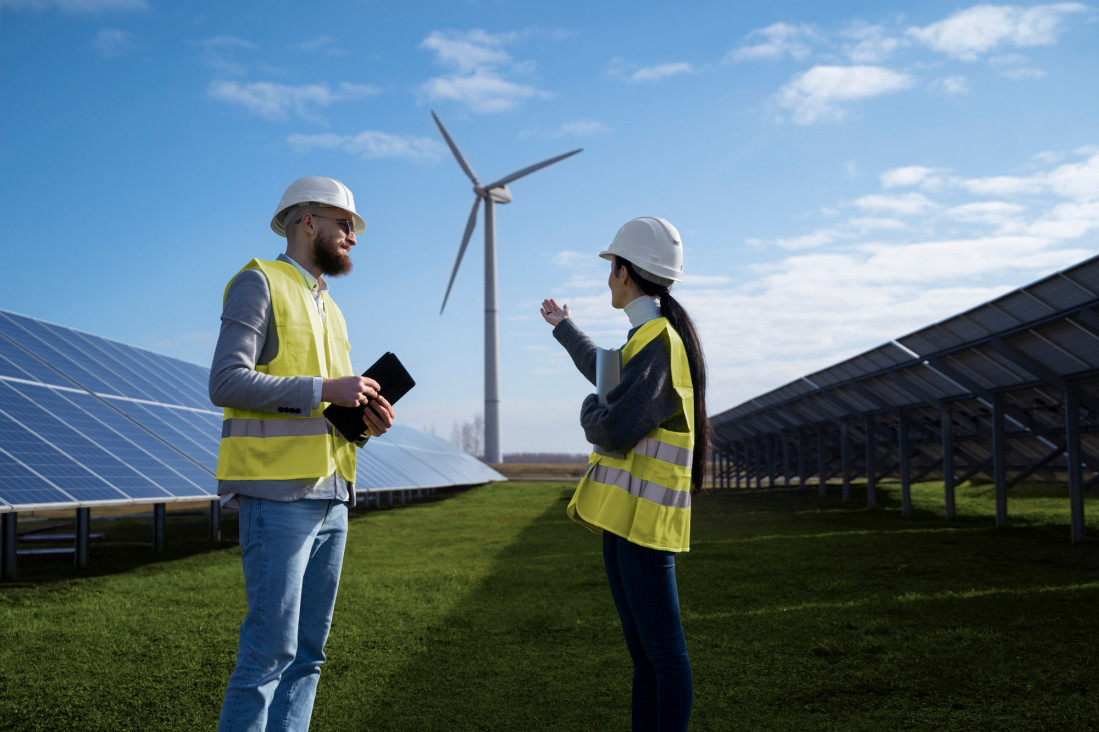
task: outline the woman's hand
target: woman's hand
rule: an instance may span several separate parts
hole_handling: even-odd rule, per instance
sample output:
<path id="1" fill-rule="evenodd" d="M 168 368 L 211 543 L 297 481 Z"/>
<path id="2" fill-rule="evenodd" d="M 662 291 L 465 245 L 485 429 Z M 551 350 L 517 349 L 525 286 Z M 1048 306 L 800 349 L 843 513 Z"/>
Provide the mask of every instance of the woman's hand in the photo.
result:
<path id="1" fill-rule="evenodd" d="M 543 301 L 540 312 L 545 321 L 553 326 L 570 317 L 570 311 L 567 304 L 560 308 L 553 299 L 547 299 Z"/>

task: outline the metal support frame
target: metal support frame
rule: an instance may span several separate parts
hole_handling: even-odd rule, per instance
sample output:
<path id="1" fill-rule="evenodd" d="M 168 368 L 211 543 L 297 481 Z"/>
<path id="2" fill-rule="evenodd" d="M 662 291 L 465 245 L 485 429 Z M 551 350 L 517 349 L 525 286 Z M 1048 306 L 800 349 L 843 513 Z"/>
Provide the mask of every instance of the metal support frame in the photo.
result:
<path id="1" fill-rule="evenodd" d="M 209 507 L 209 520 L 211 541 L 220 541 L 221 537 L 221 528 L 220 524 L 221 518 L 221 504 L 220 498 L 211 501 Z"/>
<path id="2" fill-rule="evenodd" d="M 154 551 L 157 553 L 163 553 L 166 548 L 165 530 L 166 520 L 166 505 L 163 503 L 156 503 L 153 507 L 154 511 L 153 520 L 153 535 Z"/>
<path id="3" fill-rule="evenodd" d="M 16 569 L 17 525 L 18 513 L 13 511 L 0 515 L 0 525 L 2 525 L 2 534 L 0 556 L 0 579 L 15 579 L 17 573 Z"/>
<path id="4" fill-rule="evenodd" d="M 872 415 L 865 415 L 864 419 L 865 427 L 866 474 L 867 508 L 876 510 L 876 446 L 875 423 Z"/>
<path id="5" fill-rule="evenodd" d="M 88 563 L 88 552 L 90 528 L 90 508 L 86 507 L 76 508 L 75 536 L 75 549 L 74 556 L 76 568 L 83 569 L 87 567 Z"/>
<path id="6" fill-rule="evenodd" d="M 851 497 L 850 451 L 849 428 L 848 423 L 845 419 L 841 424 L 840 430 L 841 450 L 842 495 L 842 502 L 849 502 Z"/>
<path id="7" fill-rule="evenodd" d="M 827 495 L 827 485 L 825 443 L 824 424 L 817 424 L 817 446 L 818 468 L 818 497 L 825 498 Z"/>
<path id="8" fill-rule="evenodd" d="M 1004 405 L 1004 397 L 1002 393 L 997 393 L 993 399 L 992 431 L 993 473 L 995 490 L 996 526 L 1003 526 L 1007 523 L 1006 442 L 1006 423 Z"/>
<path id="9" fill-rule="evenodd" d="M 1081 541 L 1084 537 L 1084 507 L 1082 482 L 1081 436 L 1078 393 L 1074 384 L 1067 384 L 1064 390 L 1066 421 L 1066 451 L 1068 474 L 1070 513 L 1071 517 L 1070 536 L 1073 541 Z"/>
<path id="10" fill-rule="evenodd" d="M 953 410 L 951 403 L 944 403 L 941 408 L 941 421 L 942 465 L 944 500 L 944 514 L 946 519 L 951 519 L 955 517 L 954 448 Z"/>
<path id="11" fill-rule="evenodd" d="M 797 459 L 799 482 L 799 490 L 804 490 L 807 482 L 807 477 L 806 458 L 805 454 L 806 450 L 804 432 L 802 428 L 797 428 Z"/>
<path id="12" fill-rule="evenodd" d="M 790 458 L 789 450 L 790 446 L 790 442 L 785 430 L 780 434 L 782 441 L 783 487 L 789 489 L 791 481 Z"/>
<path id="13" fill-rule="evenodd" d="M 908 420 L 905 413 L 902 409 L 897 415 L 898 458 L 902 497 L 902 516 L 911 516 L 910 451 L 909 447 Z"/>

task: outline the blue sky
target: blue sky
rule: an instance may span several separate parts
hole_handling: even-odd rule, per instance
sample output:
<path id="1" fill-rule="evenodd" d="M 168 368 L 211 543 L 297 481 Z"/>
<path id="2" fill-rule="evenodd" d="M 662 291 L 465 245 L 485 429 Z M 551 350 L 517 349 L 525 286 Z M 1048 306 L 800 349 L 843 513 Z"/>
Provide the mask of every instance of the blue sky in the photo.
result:
<path id="1" fill-rule="evenodd" d="M 438 310 L 474 196 L 430 118 L 435 110 L 483 182 L 580 146 L 584 152 L 512 184 L 515 202 L 497 208 L 503 451 L 584 451 L 577 413 L 588 388 L 537 313 L 543 296 L 569 303 L 578 324 L 603 346 L 621 345 L 628 321 L 609 306 L 606 263 L 596 256 L 623 222 L 640 215 L 661 215 L 676 224 L 684 236 L 686 281 L 675 290 L 698 324 L 709 359 L 713 413 L 1094 255 L 1099 233 L 1099 6 L 1083 3 L 980 5 L 953 2 L 587 3 L 461 2 L 166 3 L 160 0 L 5 0 L 0 8 L 0 206 L 5 220 L 3 308 L 207 364 L 216 339 L 221 293 L 229 277 L 252 256 L 274 258 L 284 245 L 266 226 L 284 187 L 302 175 L 329 175 L 348 183 L 369 226 L 355 252 L 355 271 L 331 285 L 349 323 L 356 367 L 391 349 L 407 363 L 420 384 L 397 408 L 400 421 L 444 436 L 483 409 L 483 232 L 478 225 L 443 316 Z"/>

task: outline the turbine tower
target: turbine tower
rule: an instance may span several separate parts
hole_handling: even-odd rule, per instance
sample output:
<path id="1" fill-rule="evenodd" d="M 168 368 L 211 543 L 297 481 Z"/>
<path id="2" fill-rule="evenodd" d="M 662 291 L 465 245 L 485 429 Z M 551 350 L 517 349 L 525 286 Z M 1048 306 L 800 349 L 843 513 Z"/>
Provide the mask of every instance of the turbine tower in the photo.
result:
<path id="1" fill-rule="evenodd" d="M 514 172 L 488 185 L 482 185 L 437 116 L 432 111 L 432 116 L 463 171 L 472 182 L 475 198 L 440 311 L 440 316 L 444 309 L 461 262 L 476 223 L 478 211 L 482 198 L 485 203 L 484 227 L 485 245 L 485 275 L 484 279 L 485 297 L 485 330 L 484 461 L 490 463 L 501 463 L 499 410 L 498 345 L 494 203 L 505 204 L 513 200 L 507 184 L 547 166 L 580 152 L 580 148 Z"/>

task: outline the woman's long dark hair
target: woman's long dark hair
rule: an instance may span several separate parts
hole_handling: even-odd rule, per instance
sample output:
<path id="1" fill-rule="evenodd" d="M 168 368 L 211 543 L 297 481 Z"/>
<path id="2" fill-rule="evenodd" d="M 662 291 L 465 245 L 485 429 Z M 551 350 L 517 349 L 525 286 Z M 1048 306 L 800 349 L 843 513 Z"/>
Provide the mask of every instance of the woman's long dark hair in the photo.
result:
<path id="1" fill-rule="evenodd" d="M 697 493 L 702 490 L 707 456 L 710 443 L 710 429 L 705 408 L 706 388 L 706 363 L 700 340 L 691 319 L 683 307 L 671 296 L 668 286 L 656 284 L 638 275 L 634 266 L 627 260 L 615 256 L 613 264 L 615 271 L 624 266 L 630 277 L 646 295 L 659 297 L 661 315 L 667 319 L 680 336 L 686 350 L 694 392 L 694 412 L 695 438 L 692 467 L 692 490 Z"/>

